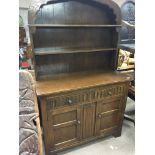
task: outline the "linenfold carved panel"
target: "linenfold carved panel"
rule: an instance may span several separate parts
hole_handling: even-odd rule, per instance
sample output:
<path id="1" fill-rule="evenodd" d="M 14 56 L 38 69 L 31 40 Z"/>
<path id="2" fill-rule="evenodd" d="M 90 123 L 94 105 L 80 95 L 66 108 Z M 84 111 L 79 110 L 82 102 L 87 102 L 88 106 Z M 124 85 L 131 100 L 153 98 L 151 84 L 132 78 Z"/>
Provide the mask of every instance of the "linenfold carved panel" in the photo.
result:
<path id="1" fill-rule="evenodd" d="M 122 96 L 124 91 L 124 86 L 122 85 L 116 85 L 112 86 L 109 86 L 93 88 L 85 90 L 78 91 L 61 95 L 51 97 L 47 97 L 47 110 L 48 110 L 62 106 L 74 105 L 76 104 L 89 102 L 93 102 L 95 101 L 109 98 L 114 97 Z"/>

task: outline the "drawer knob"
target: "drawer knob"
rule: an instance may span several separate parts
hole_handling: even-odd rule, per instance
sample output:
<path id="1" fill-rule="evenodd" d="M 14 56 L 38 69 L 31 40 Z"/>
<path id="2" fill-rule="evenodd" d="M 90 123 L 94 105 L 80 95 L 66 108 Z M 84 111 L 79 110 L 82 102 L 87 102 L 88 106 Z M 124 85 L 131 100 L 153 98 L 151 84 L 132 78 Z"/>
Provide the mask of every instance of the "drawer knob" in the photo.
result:
<path id="1" fill-rule="evenodd" d="M 80 124 L 82 123 L 78 120 L 77 123 Z"/>
<path id="2" fill-rule="evenodd" d="M 108 95 L 112 95 L 112 92 L 110 91 L 109 90 Z"/>
<path id="3" fill-rule="evenodd" d="M 97 117 L 102 118 L 102 115 L 100 114 L 97 115 L 99 116 Z"/>
<path id="4" fill-rule="evenodd" d="M 68 102 L 70 104 L 72 104 L 73 103 L 71 99 L 69 99 Z"/>

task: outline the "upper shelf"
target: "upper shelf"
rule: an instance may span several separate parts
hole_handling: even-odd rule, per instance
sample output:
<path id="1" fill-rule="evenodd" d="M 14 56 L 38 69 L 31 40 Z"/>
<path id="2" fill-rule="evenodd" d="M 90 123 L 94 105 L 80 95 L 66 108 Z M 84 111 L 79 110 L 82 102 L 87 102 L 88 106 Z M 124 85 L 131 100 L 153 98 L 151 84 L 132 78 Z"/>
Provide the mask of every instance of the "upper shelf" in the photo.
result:
<path id="1" fill-rule="evenodd" d="M 92 52 L 107 51 L 113 51 L 118 49 L 116 48 L 93 48 L 95 49 L 89 48 L 78 49 L 76 48 L 68 48 L 52 47 L 46 47 L 42 48 L 34 48 L 34 51 L 35 55 L 43 55 L 56 54 L 60 54 L 71 53 L 75 53 L 82 52 L 80 53 L 84 52 L 82 53 L 87 52 Z"/>
<path id="2" fill-rule="evenodd" d="M 109 28 L 112 27 L 121 27 L 121 25 L 83 25 L 85 24 L 81 25 L 77 25 L 73 24 L 73 25 L 59 24 L 31 24 L 28 26 L 33 27 L 49 27 L 53 28 L 51 27 L 56 28 L 73 28 L 71 27 L 76 28 L 85 28 L 83 27 L 90 28 L 98 28 L 96 27 L 101 28 L 104 27 L 102 28 L 106 27 L 104 28 L 109 27 Z"/>

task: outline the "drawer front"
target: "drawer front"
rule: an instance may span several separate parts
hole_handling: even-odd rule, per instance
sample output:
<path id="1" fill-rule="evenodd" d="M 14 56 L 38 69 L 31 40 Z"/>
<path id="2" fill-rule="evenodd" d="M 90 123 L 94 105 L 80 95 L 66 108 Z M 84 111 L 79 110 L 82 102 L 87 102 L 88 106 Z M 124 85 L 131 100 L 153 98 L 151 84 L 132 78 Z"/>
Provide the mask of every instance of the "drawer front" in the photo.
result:
<path id="1" fill-rule="evenodd" d="M 47 102 L 47 110 L 49 110 L 64 106 L 70 106 L 78 104 L 84 104 L 82 103 L 92 102 L 96 101 L 110 98 L 115 97 L 122 96 L 124 92 L 125 85 L 121 84 L 119 85 L 113 85 L 103 86 L 80 90 L 75 91 L 70 93 L 61 94 L 54 96 L 50 96 L 46 98 Z"/>
<path id="2" fill-rule="evenodd" d="M 72 106 L 78 104 L 80 100 L 79 101 L 79 96 L 78 92 L 77 94 L 72 94 L 74 93 L 66 94 L 65 92 L 65 95 L 60 94 L 59 96 L 49 97 L 47 97 L 47 107 L 49 110 L 52 109 L 60 107 L 68 106 Z"/>

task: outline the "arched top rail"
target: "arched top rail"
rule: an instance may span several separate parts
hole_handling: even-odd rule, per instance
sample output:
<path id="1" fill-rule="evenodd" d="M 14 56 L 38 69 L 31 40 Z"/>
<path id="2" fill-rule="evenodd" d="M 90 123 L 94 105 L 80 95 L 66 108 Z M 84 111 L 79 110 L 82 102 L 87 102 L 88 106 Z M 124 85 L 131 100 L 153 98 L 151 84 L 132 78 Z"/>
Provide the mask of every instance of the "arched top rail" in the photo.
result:
<path id="1" fill-rule="evenodd" d="M 119 7 L 114 1 L 110 0 L 32 0 L 29 8 L 28 17 L 28 23 L 31 24 L 35 24 L 36 22 L 37 17 L 38 19 L 38 14 L 40 11 L 41 10 L 45 7 L 49 5 L 61 3 L 65 3 L 69 2 L 73 3 L 74 2 L 86 4 L 91 5 L 89 6 L 94 7 L 96 6 L 103 10 L 104 10 L 105 7 L 109 9 L 112 13 L 115 18 L 115 25 L 121 25 L 121 11 Z M 93 11 L 91 15 L 90 13 L 90 16 L 93 15 Z M 97 16 L 96 18 L 98 18 Z M 69 10 L 69 7 L 68 8 Z"/>

